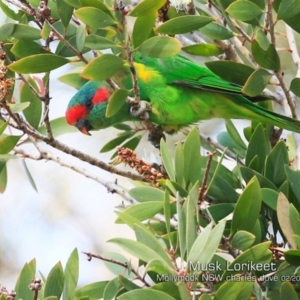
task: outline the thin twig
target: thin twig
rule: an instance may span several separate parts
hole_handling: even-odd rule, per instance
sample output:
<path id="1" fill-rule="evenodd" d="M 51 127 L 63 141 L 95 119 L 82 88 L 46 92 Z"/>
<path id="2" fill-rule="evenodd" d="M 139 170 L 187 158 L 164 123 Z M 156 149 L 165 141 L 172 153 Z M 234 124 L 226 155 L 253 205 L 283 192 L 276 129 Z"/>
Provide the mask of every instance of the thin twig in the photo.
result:
<path id="1" fill-rule="evenodd" d="M 201 204 L 204 200 L 205 194 L 207 190 L 207 184 L 208 176 L 211 164 L 213 157 L 216 153 L 217 152 L 212 152 L 214 153 L 209 153 L 207 163 L 205 169 L 205 173 L 203 177 L 202 183 L 200 189 L 198 200 L 198 204 Z"/>
<path id="2" fill-rule="evenodd" d="M 115 183 L 110 182 L 106 181 L 94 174 L 90 172 L 83 168 L 81 168 L 73 164 L 69 163 L 65 161 L 60 157 L 55 155 L 40 148 L 38 144 L 33 142 L 38 150 L 39 151 L 38 155 L 34 155 L 30 153 L 24 151 L 24 150 L 17 147 L 13 150 L 15 153 L 21 155 L 22 157 L 34 160 L 50 160 L 59 164 L 60 166 L 65 167 L 85 176 L 86 177 L 95 181 L 99 183 L 105 187 L 109 193 L 115 193 L 119 195 L 131 204 L 135 202 L 135 201 L 125 190 L 120 187 Z"/>
<path id="3" fill-rule="evenodd" d="M 210 137 L 208 137 L 201 133 L 199 133 L 201 139 L 204 140 L 212 146 L 217 149 L 223 152 L 225 151 L 226 156 L 227 156 L 233 159 L 242 165 L 244 165 L 244 162 L 233 152 L 226 147 L 223 146 L 217 142 L 212 140 Z"/>
<path id="4" fill-rule="evenodd" d="M 88 252 L 81 252 L 86 255 L 87 255 L 88 260 L 91 261 L 93 257 L 94 258 L 100 259 L 100 260 L 115 264 L 123 267 L 129 271 L 133 273 L 134 273 L 137 278 L 138 279 L 146 285 L 144 286 L 150 286 L 142 276 L 135 270 L 126 262 L 125 263 L 112 259 L 108 258 Z"/>

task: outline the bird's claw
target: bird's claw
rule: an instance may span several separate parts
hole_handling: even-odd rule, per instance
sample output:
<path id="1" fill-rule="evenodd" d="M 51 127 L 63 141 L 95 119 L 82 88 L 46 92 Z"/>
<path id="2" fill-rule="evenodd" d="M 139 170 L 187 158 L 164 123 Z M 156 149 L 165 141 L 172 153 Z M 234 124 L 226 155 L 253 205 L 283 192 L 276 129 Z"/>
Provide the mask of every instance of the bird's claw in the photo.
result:
<path id="1" fill-rule="evenodd" d="M 139 101 L 138 105 L 132 106 L 131 105 L 130 112 L 133 117 L 140 117 L 142 119 L 147 120 L 149 119 L 149 115 L 148 111 L 150 110 L 150 106 L 148 102 L 146 101 L 140 100 L 142 101 Z"/>

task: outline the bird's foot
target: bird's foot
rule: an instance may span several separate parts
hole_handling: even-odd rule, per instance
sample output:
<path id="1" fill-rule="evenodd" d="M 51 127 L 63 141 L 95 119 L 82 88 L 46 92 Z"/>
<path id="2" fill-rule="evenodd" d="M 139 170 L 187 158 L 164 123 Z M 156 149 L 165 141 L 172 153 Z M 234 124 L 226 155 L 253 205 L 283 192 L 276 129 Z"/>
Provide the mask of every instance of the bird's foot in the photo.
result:
<path id="1" fill-rule="evenodd" d="M 133 117 L 139 117 L 144 120 L 148 120 L 149 119 L 149 115 L 148 111 L 152 110 L 150 105 L 149 102 L 141 100 L 141 101 L 138 102 L 138 104 L 134 105 L 131 106 L 130 112 Z"/>
<path id="2" fill-rule="evenodd" d="M 160 147 L 160 141 L 162 137 L 165 141 L 166 138 L 161 127 L 160 126 L 156 126 L 154 131 L 150 132 L 148 136 L 148 140 L 154 147 L 159 149 Z"/>

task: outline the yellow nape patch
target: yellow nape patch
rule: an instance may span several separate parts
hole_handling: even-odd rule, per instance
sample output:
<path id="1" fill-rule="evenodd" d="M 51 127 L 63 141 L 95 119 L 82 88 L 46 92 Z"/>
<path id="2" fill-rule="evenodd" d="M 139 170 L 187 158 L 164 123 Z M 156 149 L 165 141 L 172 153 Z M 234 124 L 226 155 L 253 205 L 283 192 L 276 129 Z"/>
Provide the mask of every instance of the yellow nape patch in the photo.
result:
<path id="1" fill-rule="evenodd" d="M 134 63 L 134 66 L 135 68 L 139 79 L 146 83 L 152 80 L 155 75 L 156 72 L 155 71 L 151 69 L 146 67 L 145 65 L 137 63 Z"/>

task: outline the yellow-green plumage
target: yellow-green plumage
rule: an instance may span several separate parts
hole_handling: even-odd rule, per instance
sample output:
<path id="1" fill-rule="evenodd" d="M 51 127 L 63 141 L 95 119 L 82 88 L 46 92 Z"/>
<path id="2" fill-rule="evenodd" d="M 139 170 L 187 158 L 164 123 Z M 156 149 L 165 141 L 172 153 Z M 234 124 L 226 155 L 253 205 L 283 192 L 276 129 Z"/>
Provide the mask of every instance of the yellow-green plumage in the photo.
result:
<path id="1" fill-rule="evenodd" d="M 217 76 L 209 70 L 194 63 L 180 56 L 176 56 L 166 59 L 156 59 L 143 57 L 138 53 L 136 56 L 134 65 L 137 73 L 141 99 L 151 102 L 151 111 L 149 114 L 150 121 L 162 126 L 167 131 L 176 131 L 182 127 L 203 120 L 214 118 L 237 119 L 245 119 L 274 125 L 291 131 L 300 132 L 300 122 L 296 120 L 277 114 L 262 107 L 252 102 L 252 100 L 260 100 L 267 99 L 260 95 L 254 98 L 247 97 L 241 93 L 241 87 L 230 83 Z M 105 113 L 107 102 L 96 105 L 91 111 L 86 118 L 91 124 L 93 129 L 99 129 L 108 127 L 121 122 L 137 119 L 132 117 L 129 112 L 129 104 L 125 103 L 121 110 L 110 119 L 105 118 Z M 129 67 L 117 73 L 113 79 L 123 88 L 132 89 L 132 82 Z M 78 95 L 75 95 L 68 106 L 70 107 L 79 101 L 85 102 L 85 99 L 78 99 Z M 92 84 L 95 92 L 97 88 L 97 83 L 91 81 L 81 89 L 90 89 Z M 98 86 L 107 86 L 102 81 Z"/>

